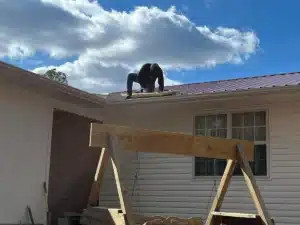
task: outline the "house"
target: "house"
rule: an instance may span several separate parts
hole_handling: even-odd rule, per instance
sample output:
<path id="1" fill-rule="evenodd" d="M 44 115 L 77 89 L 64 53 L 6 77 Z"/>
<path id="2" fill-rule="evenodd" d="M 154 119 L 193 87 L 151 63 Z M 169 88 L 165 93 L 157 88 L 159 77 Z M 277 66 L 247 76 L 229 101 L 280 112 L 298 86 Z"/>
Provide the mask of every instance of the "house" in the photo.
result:
<path id="1" fill-rule="evenodd" d="M 166 89 L 180 91 L 181 95 L 154 98 L 125 100 L 120 97 L 120 93 L 112 93 L 107 98 L 107 106 L 105 114 L 105 123 L 134 126 L 135 127 L 200 135 L 208 135 L 226 138 L 238 138 L 251 140 L 255 141 L 255 160 L 250 163 L 268 210 L 277 225 L 294 225 L 299 224 L 300 218 L 300 150 L 300 73 L 287 73 L 255 77 L 173 86 Z M 216 192 L 225 164 L 225 160 L 219 160 L 150 153 L 140 153 L 122 152 L 122 180 L 126 184 L 135 213 L 150 215 L 169 215 L 186 217 L 195 216 L 200 216 L 205 220 Z M 222 208 L 225 211 L 257 213 L 239 169 L 236 169 Z M 117 197 L 110 168 L 105 175 L 105 182 L 100 194 L 100 204 L 112 207 L 118 207 Z"/>
<path id="2" fill-rule="evenodd" d="M 113 93 L 105 98 L 54 82 L 32 73 L 1 62 L 0 67 L 0 117 L 1 125 L 0 150 L 1 154 L 0 171 L 1 186 L 0 191 L 0 224 L 17 224 L 21 219 L 26 222 L 24 217 L 26 206 L 30 205 L 36 224 L 46 224 L 45 199 L 43 191 L 43 182 L 47 183 L 49 208 L 52 212 L 52 225 L 66 211 L 77 211 L 85 207 L 99 156 L 101 150 L 88 147 L 90 122 L 99 122 L 168 131 L 181 132 L 198 135 L 209 135 L 230 138 L 242 138 L 254 140 L 256 145 L 255 152 L 255 160 L 251 165 L 263 197 L 271 215 L 279 225 L 296 225 L 300 219 L 300 176 L 298 172 L 300 168 L 299 134 L 300 120 L 300 73 L 292 73 L 174 86 L 166 88 L 179 91 L 179 95 L 157 98 L 124 100 L 119 93 Z M 121 178 L 125 184 L 135 212 L 148 215 L 200 216 L 205 220 L 216 191 L 224 165 L 224 161 L 162 154 L 122 152 L 122 171 Z M 225 199 L 223 211 L 254 212 L 254 206 L 243 180 L 237 169 Z M 109 207 L 119 207 L 111 168 L 107 168 L 104 185 L 100 193 L 100 204 Z"/>
<path id="3" fill-rule="evenodd" d="M 46 219 L 45 196 L 43 190 L 43 185 L 45 181 L 49 194 L 48 198 L 49 208 L 53 213 L 53 217 L 57 218 L 63 211 L 76 211 L 85 206 L 90 189 L 89 185 L 92 181 L 100 152 L 88 148 L 90 123 L 94 121 L 102 122 L 105 103 L 104 99 L 69 86 L 60 84 L 43 77 L 2 62 L 0 62 L 0 178 L 1 182 L 0 189 L 0 224 L 19 224 L 19 222 L 28 223 L 26 215 L 26 205 L 30 206 L 36 224 L 45 224 Z"/>

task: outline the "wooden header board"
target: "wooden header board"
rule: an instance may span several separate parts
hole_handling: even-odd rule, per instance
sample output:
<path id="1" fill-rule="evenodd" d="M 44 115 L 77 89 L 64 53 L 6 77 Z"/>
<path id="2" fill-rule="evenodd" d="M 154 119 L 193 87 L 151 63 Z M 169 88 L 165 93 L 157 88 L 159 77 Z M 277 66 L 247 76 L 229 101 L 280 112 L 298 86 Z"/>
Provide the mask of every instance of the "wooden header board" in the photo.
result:
<path id="1" fill-rule="evenodd" d="M 189 156 L 193 156 L 222 159 L 237 159 L 236 147 L 239 143 L 243 148 L 244 153 L 248 161 L 253 161 L 254 155 L 254 142 L 243 140 L 228 139 L 206 136 L 195 136 L 187 134 L 152 130 L 142 129 L 123 126 L 119 126 L 95 123 L 91 123 L 90 144 L 91 147 L 103 147 L 107 148 L 107 140 L 106 135 L 107 133 L 118 136 L 122 150 L 137 152 L 163 153 Z"/>

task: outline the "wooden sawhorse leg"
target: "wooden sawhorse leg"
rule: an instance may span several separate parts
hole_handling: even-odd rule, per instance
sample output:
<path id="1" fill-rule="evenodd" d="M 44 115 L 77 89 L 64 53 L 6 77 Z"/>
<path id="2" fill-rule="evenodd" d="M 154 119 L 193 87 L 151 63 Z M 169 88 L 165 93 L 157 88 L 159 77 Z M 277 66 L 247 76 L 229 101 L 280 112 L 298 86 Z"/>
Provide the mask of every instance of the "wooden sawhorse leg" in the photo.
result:
<path id="1" fill-rule="evenodd" d="M 98 205 L 99 194 L 104 174 L 105 168 L 107 165 L 110 158 L 111 162 L 116 184 L 119 200 L 122 212 L 125 217 L 126 224 L 132 225 L 136 225 L 134 220 L 130 203 L 125 193 L 125 188 L 120 179 L 121 175 L 120 174 L 120 159 L 119 154 L 120 150 L 119 139 L 117 136 L 108 134 L 106 135 L 107 143 L 107 148 L 103 148 L 100 156 L 95 178 L 90 195 L 88 203 L 88 206 L 93 206 Z"/>
<path id="2" fill-rule="evenodd" d="M 109 156 L 108 152 L 106 148 L 102 148 L 95 176 L 90 193 L 88 201 L 88 207 L 98 206 L 99 204 L 100 188 L 102 184 L 104 175 L 105 169 L 107 165 L 109 160 Z"/>
<path id="3" fill-rule="evenodd" d="M 205 225 L 214 225 L 213 220 L 214 222 L 214 217 L 218 214 L 222 204 L 230 182 L 234 170 L 237 162 L 239 162 L 244 178 L 255 205 L 259 215 L 264 225 L 274 225 L 269 215 L 256 182 L 248 161 L 245 156 L 243 151 L 241 145 L 237 145 L 237 160 L 230 160 L 232 159 L 227 160 L 227 164 L 222 178 L 214 200 L 212 204 L 211 209 L 207 218 Z M 227 215 L 224 212 L 223 215 Z M 232 215 L 232 213 L 227 213 L 230 214 Z"/>

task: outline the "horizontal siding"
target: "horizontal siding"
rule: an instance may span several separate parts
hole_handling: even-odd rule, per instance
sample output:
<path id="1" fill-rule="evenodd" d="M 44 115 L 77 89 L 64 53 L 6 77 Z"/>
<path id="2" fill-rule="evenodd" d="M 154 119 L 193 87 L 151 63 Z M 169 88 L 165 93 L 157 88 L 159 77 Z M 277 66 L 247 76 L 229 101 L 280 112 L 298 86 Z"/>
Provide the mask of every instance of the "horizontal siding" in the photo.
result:
<path id="1" fill-rule="evenodd" d="M 135 169 L 138 169 L 139 173 L 137 184 L 135 190 L 135 195 L 132 199 L 134 212 L 149 215 L 171 215 L 187 217 L 194 216 L 200 216 L 205 219 L 216 191 L 217 186 L 220 180 L 219 176 L 215 181 L 211 178 L 193 178 L 193 161 L 192 157 L 186 157 L 162 154 L 142 153 L 138 153 L 139 160 L 133 162 L 129 167 L 130 157 L 124 167 L 127 172 L 122 178 L 131 191 Z M 277 225 L 298 225 L 300 220 L 300 149 L 300 104 L 291 103 L 284 106 L 272 103 L 269 107 L 271 166 L 271 178 L 257 178 L 257 182 L 262 193 L 264 200 L 271 215 L 275 220 Z M 148 128 L 159 129 L 191 133 L 193 128 L 192 117 L 200 111 L 196 110 L 197 106 L 193 104 L 189 107 L 185 106 L 176 110 L 169 109 L 174 113 L 170 115 L 161 116 L 162 120 L 153 120 L 152 124 L 148 121 L 143 121 L 142 126 Z M 255 208 L 242 177 L 234 177 L 225 198 L 222 209 L 224 211 L 246 212 L 255 213 Z M 117 202 L 116 193 L 111 187 L 114 181 L 112 177 L 111 169 L 106 172 L 106 188 L 103 188 L 101 199 L 103 204 L 109 204 L 113 205 Z M 237 108 L 245 106 L 250 101 L 235 101 L 235 103 L 221 104 L 229 108 Z M 130 117 L 126 122 L 120 121 L 118 122 L 126 125 L 131 123 Z M 217 106 L 212 105 L 205 107 L 210 108 L 217 108 Z M 255 100 L 252 105 L 259 105 Z M 140 118 L 136 115 L 135 122 Z"/>

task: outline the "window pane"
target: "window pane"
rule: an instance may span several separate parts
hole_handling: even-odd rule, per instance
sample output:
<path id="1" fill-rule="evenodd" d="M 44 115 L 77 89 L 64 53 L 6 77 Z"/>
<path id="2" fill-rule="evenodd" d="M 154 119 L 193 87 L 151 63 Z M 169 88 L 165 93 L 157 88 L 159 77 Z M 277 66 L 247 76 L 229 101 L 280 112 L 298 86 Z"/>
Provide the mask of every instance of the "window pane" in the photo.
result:
<path id="1" fill-rule="evenodd" d="M 214 159 L 210 159 L 198 157 L 196 157 L 195 164 L 195 175 L 198 176 L 211 176 L 216 175 L 220 176 L 223 175 L 225 167 L 226 167 L 226 160 L 218 159 L 214 162 Z M 267 167 L 266 146 L 265 144 L 263 145 L 255 145 L 254 161 L 250 161 L 249 163 L 251 168 L 254 175 L 259 176 L 263 176 L 267 175 Z M 242 172 L 238 163 L 234 171 L 233 175 L 237 176 L 241 176 Z M 216 166 L 214 171 L 214 165 Z"/>
<path id="2" fill-rule="evenodd" d="M 241 172 L 240 166 L 241 165 L 237 164 L 233 173 L 233 175 L 242 175 L 242 170 Z"/>
<path id="3" fill-rule="evenodd" d="M 218 133 L 217 136 L 221 138 L 227 138 L 227 129 L 218 129 Z"/>
<path id="4" fill-rule="evenodd" d="M 217 136 L 217 130 L 215 129 L 207 129 L 206 132 L 206 136 Z"/>
<path id="5" fill-rule="evenodd" d="M 195 157 L 195 175 L 198 176 L 210 176 L 214 175 L 214 160 L 209 158 L 197 157 Z"/>
<path id="6" fill-rule="evenodd" d="M 197 176 L 202 175 L 206 175 L 206 165 L 205 158 L 197 157 L 195 157 L 195 175 Z"/>
<path id="7" fill-rule="evenodd" d="M 266 144 L 262 144 L 264 145 L 256 145 L 255 148 L 255 158 L 258 160 L 265 160 L 267 158 L 266 149 Z"/>
<path id="8" fill-rule="evenodd" d="M 244 126 L 254 126 L 254 112 L 248 112 L 250 113 L 245 113 L 244 116 Z"/>
<path id="9" fill-rule="evenodd" d="M 267 168 L 266 145 L 264 144 L 262 145 L 255 145 L 254 160 L 249 162 L 251 168 L 254 175 L 259 176 L 266 176 L 267 174 Z M 236 175 L 242 175 L 242 172 L 239 165 L 238 163 L 235 170 L 233 174 Z"/>
<path id="10" fill-rule="evenodd" d="M 265 160 L 259 160 L 255 162 L 255 175 L 260 175 L 260 176 L 264 175 L 263 176 L 267 175 L 267 168 L 266 164 L 267 165 Z"/>
<path id="11" fill-rule="evenodd" d="M 266 141 L 266 112 L 248 112 L 246 113 L 237 113 L 232 115 L 232 138 L 239 139 L 244 139 L 254 141 Z M 218 137 L 227 138 L 227 118 L 226 114 L 218 115 L 200 116 L 195 118 L 195 128 L 196 135 L 216 136 Z M 195 176 L 211 176 L 215 175 L 222 176 L 226 165 L 226 160 L 201 158 L 202 157 L 196 157 L 195 164 Z M 267 175 L 267 162 L 266 145 L 256 145 L 255 148 L 254 161 L 249 163 L 254 175 L 258 176 Z M 239 176 L 243 174 L 242 173 L 239 165 L 238 164 L 233 174 Z"/>
<path id="12" fill-rule="evenodd" d="M 248 128 L 244 128 L 244 138 L 245 140 L 254 141 L 254 127 L 246 127 Z"/>
<path id="13" fill-rule="evenodd" d="M 216 128 L 216 115 L 210 115 L 206 117 L 206 128 Z"/>
<path id="14" fill-rule="evenodd" d="M 263 112 L 255 112 L 255 126 L 265 126 L 266 124 L 266 112 L 262 111 Z"/>
<path id="15" fill-rule="evenodd" d="M 227 136 L 227 116 L 226 114 L 222 114 L 220 115 L 199 116 L 195 118 L 195 131 L 196 135 L 215 136 L 223 137 L 226 138 Z M 215 170 L 215 165 L 217 168 L 217 158 L 216 160 L 207 158 L 199 157 L 195 157 L 195 175 L 198 176 L 213 176 L 217 170 Z"/>
<path id="16" fill-rule="evenodd" d="M 199 129 L 195 131 L 196 135 L 200 135 L 204 136 L 205 134 L 205 130 L 203 129 L 199 130 L 201 129 Z"/>
<path id="17" fill-rule="evenodd" d="M 225 114 L 220 114 L 222 115 L 218 115 L 217 118 L 217 128 L 225 128 L 226 130 L 227 126 L 227 115 Z"/>
<path id="18" fill-rule="evenodd" d="M 266 141 L 266 127 L 255 127 L 255 141 Z"/>
<path id="19" fill-rule="evenodd" d="M 196 129 L 205 129 L 205 117 L 203 116 L 197 116 L 195 119 L 195 125 Z"/>
<path id="20" fill-rule="evenodd" d="M 206 159 L 206 175 L 213 175 L 214 173 L 214 166 L 213 159 Z"/>
<path id="21" fill-rule="evenodd" d="M 266 148 L 266 144 L 262 144 L 264 145 L 255 145 L 255 157 L 254 166 L 253 170 L 254 170 L 253 174 L 259 176 L 263 175 L 267 175 L 267 157 Z"/>
<path id="22" fill-rule="evenodd" d="M 220 176 L 221 175 L 223 175 L 226 165 L 227 161 L 224 159 L 219 159 L 217 160 L 216 161 L 216 174 Z"/>
<path id="23" fill-rule="evenodd" d="M 235 139 L 243 139 L 243 128 L 232 128 L 232 138 Z"/>
<path id="24" fill-rule="evenodd" d="M 239 127 L 243 126 L 243 114 L 241 113 L 234 113 L 236 114 L 232 114 L 232 126 L 235 127 Z"/>

